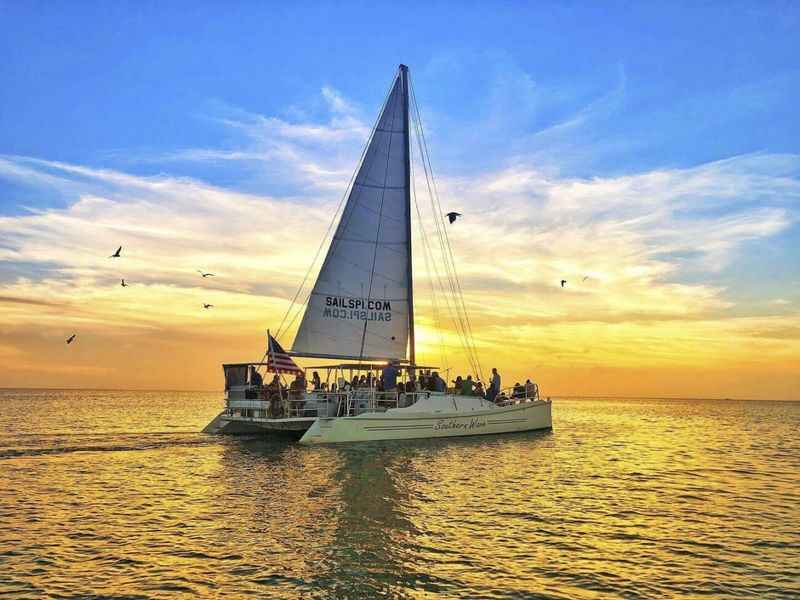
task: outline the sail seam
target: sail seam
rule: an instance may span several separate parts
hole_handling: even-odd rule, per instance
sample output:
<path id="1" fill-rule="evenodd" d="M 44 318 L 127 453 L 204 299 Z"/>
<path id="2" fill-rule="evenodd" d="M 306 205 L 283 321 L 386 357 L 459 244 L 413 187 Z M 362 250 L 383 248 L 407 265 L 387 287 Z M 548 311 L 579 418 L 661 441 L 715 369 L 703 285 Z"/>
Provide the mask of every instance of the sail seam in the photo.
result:
<path id="1" fill-rule="evenodd" d="M 406 186 L 382 186 L 375 184 L 361 183 L 356 181 L 354 184 L 362 187 L 366 187 L 374 189 L 391 190 L 403 190 Z"/>
<path id="2" fill-rule="evenodd" d="M 384 177 L 383 188 L 381 194 L 380 210 L 378 214 L 378 219 L 376 235 L 376 242 L 380 239 L 382 224 L 382 215 L 385 198 L 386 184 L 388 180 L 390 165 L 391 152 L 393 140 L 393 136 L 390 135 L 386 155 L 386 163 L 384 173 Z M 372 268 L 370 273 L 369 286 L 367 297 L 371 297 L 376 265 L 378 245 L 376 245 L 373 253 Z M 363 356 L 369 321 L 364 321 L 363 330 L 359 355 Z M 395 99 L 394 111 L 392 115 L 392 126 L 394 126 L 397 114 L 397 106 L 399 103 Z M 409 281 L 406 285 L 410 285 Z M 410 238 L 408 242 L 410 245 Z"/>

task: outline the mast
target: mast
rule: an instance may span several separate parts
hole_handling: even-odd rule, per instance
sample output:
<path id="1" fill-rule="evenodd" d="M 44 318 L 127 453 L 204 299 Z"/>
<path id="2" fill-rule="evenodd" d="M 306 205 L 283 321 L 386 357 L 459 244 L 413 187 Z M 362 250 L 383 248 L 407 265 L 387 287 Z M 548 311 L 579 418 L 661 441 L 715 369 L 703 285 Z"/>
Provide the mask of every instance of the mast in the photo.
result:
<path id="1" fill-rule="evenodd" d="M 414 320 L 413 285 L 412 251 L 411 236 L 411 193 L 410 148 L 409 103 L 408 68 L 405 64 L 400 64 L 400 70 L 403 102 L 404 138 L 404 147 L 405 173 L 406 179 L 405 183 L 406 229 L 408 243 L 407 248 L 407 278 L 409 333 L 409 358 L 411 366 L 415 365 L 415 343 Z"/>

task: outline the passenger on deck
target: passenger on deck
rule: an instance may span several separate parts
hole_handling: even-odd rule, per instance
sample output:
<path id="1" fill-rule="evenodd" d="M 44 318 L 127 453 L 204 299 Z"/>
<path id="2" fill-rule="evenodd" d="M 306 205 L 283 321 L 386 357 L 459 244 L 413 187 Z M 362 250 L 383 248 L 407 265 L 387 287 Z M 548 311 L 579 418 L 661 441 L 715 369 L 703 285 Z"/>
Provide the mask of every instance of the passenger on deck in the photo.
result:
<path id="1" fill-rule="evenodd" d="M 366 381 L 366 387 L 371 388 L 373 387 L 373 376 L 371 371 L 367 374 Z"/>
<path id="2" fill-rule="evenodd" d="M 279 399 L 282 397 L 282 388 L 279 375 L 275 374 L 271 382 L 267 387 L 268 393 L 270 398 L 275 397 Z"/>
<path id="3" fill-rule="evenodd" d="M 446 392 L 446 382 L 439 376 L 438 372 L 433 372 L 433 373 L 430 379 L 431 387 L 430 386 L 431 391 L 440 392 Z"/>
<path id="4" fill-rule="evenodd" d="M 471 375 L 468 375 L 466 379 L 462 380 L 461 395 L 468 396 L 472 395 L 473 391 L 473 387 L 474 383 Z"/>
<path id="5" fill-rule="evenodd" d="M 489 389 L 487 393 L 487 399 L 493 401 L 499 393 L 501 389 L 501 378 L 496 368 L 492 368 L 492 374 Z"/>
<path id="6" fill-rule="evenodd" d="M 364 388 L 365 388 L 369 387 L 367 381 L 366 376 L 362 374 L 359 379 L 359 387 Z"/>
<path id="7" fill-rule="evenodd" d="M 535 398 L 536 394 L 536 384 L 529 379 L 527 379 L 525 384 L 524 391 L 526 398 Z"/>
<path id="8" fill-rule="evenodd" d="M 454 389 L 455 393 L 460 393 L 463 385 L 463 382 L 461 376 L 457 376 L 455 380 L 451 381 L 454 385 Z"/>
<path id="9" fill-rule="evenodd" d="M 389 391 L 397 389 L 397 381 L 398 369 L 396 368 L 394 363 L 390 363 L 382 370 L 382 375 L 385 391 Z"/>
<path id="10" fill-rule="evenodd" d="M 322 388 L 321 379 L 318 372 L 314 370 L 312 377 L 312 385 L 314 390 L 319 390 Z"/>
<path id="11" fill-rule="evenodd" d="M 473 394 L 474 395 L 485 399 L 486 395 L 483 385 L 481 381 L 477 381 L 475 385 L 475 388 Z"/>
<path id="12" fill-rule="evenodd" d="M 525 387 L 523 386 L 518 382 L 514 384 L 513 393 L 513 398 L 524 398 L 525 396 Z"/>
<path id="13" fill-rule="evenodd" d="M 263 387 L 263 381 L 262 377 L 254 366 L 250 366 L 250 382 L 251 386 L 258 387 Z"/>
<path id="14" fill-rule="evenodd" d="M 426 375 L 424 371 L 420 373 L 419 380 L 419 386 L 421 390 L 427 390 L 428 388 L 428 376 Z"/>
<path id="15" fill-rule="evenodd" d="M 305 392 L 307 388 L 307 383 L 303 372 L 297 374 L 294 380 L 290 385 L 290 390 L 297 392 Z"/>

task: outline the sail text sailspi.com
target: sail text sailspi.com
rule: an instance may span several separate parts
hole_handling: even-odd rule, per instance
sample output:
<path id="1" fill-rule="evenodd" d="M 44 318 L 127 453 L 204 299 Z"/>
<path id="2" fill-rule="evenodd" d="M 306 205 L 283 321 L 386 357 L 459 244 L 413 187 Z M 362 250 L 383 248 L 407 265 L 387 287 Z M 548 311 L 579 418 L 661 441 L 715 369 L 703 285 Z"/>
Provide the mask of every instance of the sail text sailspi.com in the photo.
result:
<path id="1" fill-rule="evenodd" d="M 370 321 L 391 321 L 391 302 L 388 300 L 345 297 L 326 296 L 325 308 L 323 310 L 323 317 L 337 319 L 344 319 Z"/>

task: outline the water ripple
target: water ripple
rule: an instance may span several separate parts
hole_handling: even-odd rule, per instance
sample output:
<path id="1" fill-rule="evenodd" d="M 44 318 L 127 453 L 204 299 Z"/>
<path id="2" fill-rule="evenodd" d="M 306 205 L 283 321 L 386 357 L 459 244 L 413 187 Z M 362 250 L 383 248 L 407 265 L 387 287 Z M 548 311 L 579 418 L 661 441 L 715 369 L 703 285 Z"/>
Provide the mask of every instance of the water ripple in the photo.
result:
<path id="1" fill-rule="evenodd" d="M 216 394 L 104 392 L 0 392 L 0 595 L 16 598 L 144 598 L 268 596 L 278 598 L 452 597 L 473 598 L 659 598 L 664 597 L 797 598 L 800 578 L 800 435 L 799 403 L 639 400 L 556 400 L 553 433 L 308 448 L 259 438 L 216 438 L 195 433 L 213 416 L 220 402 Z"/>

